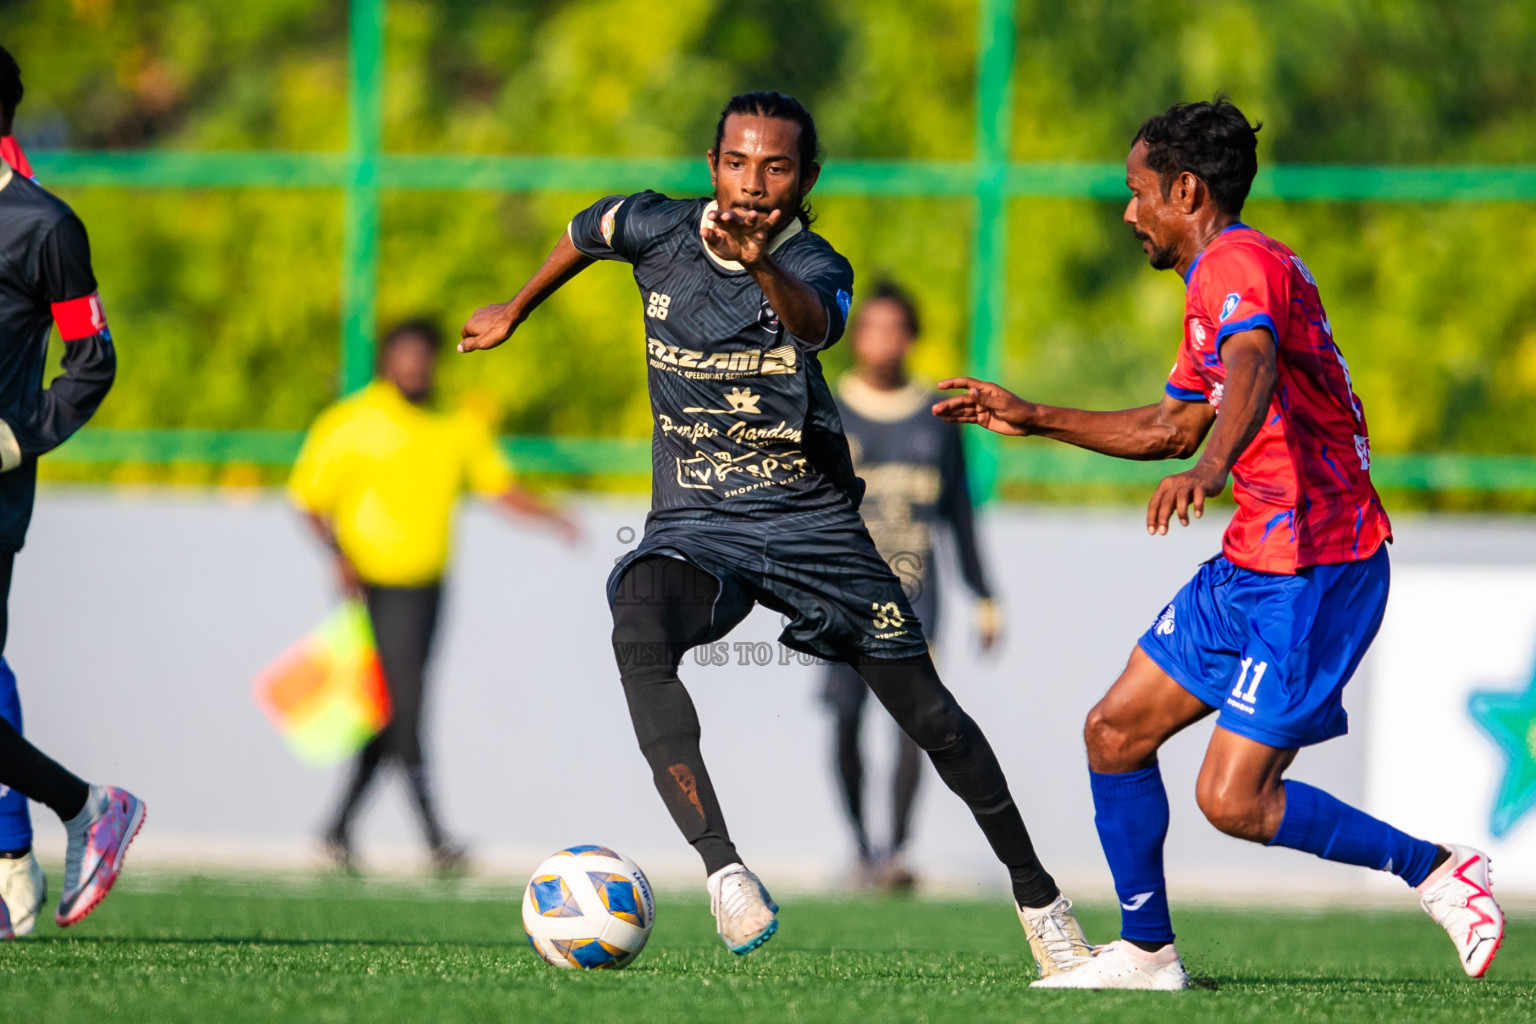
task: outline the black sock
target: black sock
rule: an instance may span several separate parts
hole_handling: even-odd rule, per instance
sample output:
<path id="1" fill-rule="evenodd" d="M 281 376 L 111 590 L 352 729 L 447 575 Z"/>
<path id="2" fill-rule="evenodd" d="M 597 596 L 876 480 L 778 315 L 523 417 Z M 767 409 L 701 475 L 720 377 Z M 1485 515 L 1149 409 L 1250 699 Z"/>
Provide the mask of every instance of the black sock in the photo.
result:
<path id="1" fill-rule="evenodd" d="M 1000 861 L 1008 868 L 1015 901 L 1022 907 L 1038 908 L 1050 905 L 1061 892 L 1039 860 L 998 761 L 978 726 L 961 708 L 939 678 L 929 655 L 893 660 L 856 655 L 853 665 L 906 733 L 926 751 L 944 783 L 966 803 Z"/>
<path id="2" fill-rule="evenodd" d="M 1430 865 L 1430 873 L 1432 873 L 1450 859 L 1452 851 L 1444 846 L 1439 846 L 1437 852 Z"/>
<path id="3" fill-rule="evenodd" d="M 1155 952 L 1168 944 L 1166 941 L 1155 940 L 1153 941 L 1121 938 L 1122 940 L 1146 952 Z"/>
<path id="4" fill-rule="evenodd" d="M 678 667 L 686 651 L 710 638 L 714 606 L 720 588 L 715 578 L 681 559 L 653 556 L 632 563 L 617 584 L 612 602 L 614 624 L 612 644 L 636 737 L 653 774 L 653 782 L 681 833 L 702 857 L 707 875 L 741 860 L 731 840 L 699 747 L 701 728 L 694 705 L 678 675 Z"/>
<path id="5" fill-rule="evenodd" d="M 0 719 L 0 785 L 5 785 L 49 807 L 64 822 L 77 816 L 84 807 L 89 796 L 89 788 L 86 783 L 49 758 L 27 741 L 6 720 Z"/>
<path id="6" fill-rule="evenodd" d="M 673 667 L 664 666 L 625 670 L 621 676 L 638 742 L 652 771 L 654 784 L 682 834 L 701 856 L 707 875 L 740 860 L 726 828 L 724 818 L 703 761 L 699 745 L 701 730 L 694 705 Z"/>

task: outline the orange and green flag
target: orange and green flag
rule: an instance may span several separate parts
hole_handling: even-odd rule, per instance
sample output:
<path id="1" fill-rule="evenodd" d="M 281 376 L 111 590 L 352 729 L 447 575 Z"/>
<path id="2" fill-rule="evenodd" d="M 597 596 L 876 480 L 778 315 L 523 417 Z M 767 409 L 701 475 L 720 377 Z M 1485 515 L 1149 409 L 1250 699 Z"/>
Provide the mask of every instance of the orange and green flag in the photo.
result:
<path id="1" fill-rule="evenodd" d="M 256 699 L 301 761 L 316 765 L 332 764 L 352 756 L 387 724 L 392 711 L 365 606 L 359 601 L 347 601 L 258 675 L 255 684 Z"/>

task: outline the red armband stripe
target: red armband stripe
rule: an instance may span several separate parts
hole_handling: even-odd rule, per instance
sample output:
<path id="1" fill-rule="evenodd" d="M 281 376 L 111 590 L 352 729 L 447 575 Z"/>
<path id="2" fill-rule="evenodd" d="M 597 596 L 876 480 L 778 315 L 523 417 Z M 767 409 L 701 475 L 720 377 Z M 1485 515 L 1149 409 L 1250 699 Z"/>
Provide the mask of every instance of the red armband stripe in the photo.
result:
<path id="1" fill-rule="evenodd" d="M 60 334 L 61 340 L 66 342 L 80 340 L 108 332 L 108 326 L 104 311 L 97 292 L 86 296 L 51 304 L 52 315 Z"/>

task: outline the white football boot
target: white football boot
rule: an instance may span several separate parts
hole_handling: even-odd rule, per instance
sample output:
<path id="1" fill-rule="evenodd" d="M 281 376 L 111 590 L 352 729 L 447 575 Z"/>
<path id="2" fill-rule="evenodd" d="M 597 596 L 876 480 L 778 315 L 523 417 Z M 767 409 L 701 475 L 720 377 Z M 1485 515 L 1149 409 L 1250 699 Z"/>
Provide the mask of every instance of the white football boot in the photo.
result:
<path id="1" fill-rule="evenodd" d="M 119 876 L 128 847 L 140 830 L 145 817 L 145 804 L 132 794 L 119 788 L 92 785 L 85 806 L 74 819 L 65 823 L 67 841 L 63 889 L 55 915 L 56 924 L 62 928 L 69 927 L 84 919 L 106 896 Z"/>
<path id="2" fill-rule="evenodd" d="M 1418 886 L 1423 909 L 1446 930 L 1455 945 L 1463 968 L 1469 977 L 1480 978 L 1495 958 L 1504 934 L 1504 914 L 1491 893 L 1491 862 L 1487 855 L 1470 847 L 1449 845 L 1451 857 Z"/>
<path id="3" fill-rule="evenodd" d="M 717 931 L 727 947 L 735 954 L 745 954 L 761 946 L 773 936 L 778 926 L 776 915 L 778 908 L 756 875 L 739 863 L 734 863 L 711 874 L 707 880 L 711 909 L 717 921 Z"/>
<path id="4" fill-rule="evenodd" d="M 1093 952 L 1074 913 L 1071 901 L 1060 894 L 1053 903 L 1043 908 L 1017 907 L 1018 914 L 1042 978 L 1050 977 L 1073 968 L 1092 957 Z"/>
<path id="5" fill-rule="evenodd" d="M 34 854 L 29 851 L 24 857 L 0 859 L 0 899 L 9 910 L 11 929 L 16 937 L 31 935 L 35 928 L 38 914 L 46 899 L 47 888 L 45 875 Z"/>
<path id="6" fill-rule="evenodd" d="M 1071 968 L 1033 982 L 1031 988 L 1126 989 L 1172 991 L 1188 989 L 1188 976 L 1172 942 L 1154 952 L 1145 951 L 1122 939 L 1107 945 L 1096 948 L 1092 957 Z"/>

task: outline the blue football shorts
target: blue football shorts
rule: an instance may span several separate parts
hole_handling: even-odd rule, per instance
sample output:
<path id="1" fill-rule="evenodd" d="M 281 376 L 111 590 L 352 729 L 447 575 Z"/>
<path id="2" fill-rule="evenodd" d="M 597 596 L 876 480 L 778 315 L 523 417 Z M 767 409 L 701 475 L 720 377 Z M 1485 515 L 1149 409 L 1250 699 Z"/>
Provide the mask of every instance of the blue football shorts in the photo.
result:
<path id="1" fill-rule="evenodd" d="M 1140 639 L 1139 647 L 1180 685 L 1219 713 L 1218 726 L 1270 746 L 1290 750 L 1347 734 L 1348 725 L 1341 694 L 1381 626 L 1391 580 L 1386 544 L 1370 557 L 1350 563 L 1311 566 L 1293 575 L 1264 573 L 1237 566 L 1220 555 L 1205 562 Z"/>

